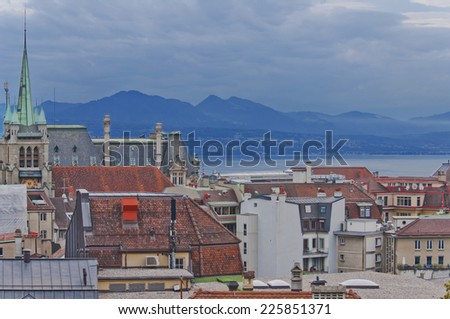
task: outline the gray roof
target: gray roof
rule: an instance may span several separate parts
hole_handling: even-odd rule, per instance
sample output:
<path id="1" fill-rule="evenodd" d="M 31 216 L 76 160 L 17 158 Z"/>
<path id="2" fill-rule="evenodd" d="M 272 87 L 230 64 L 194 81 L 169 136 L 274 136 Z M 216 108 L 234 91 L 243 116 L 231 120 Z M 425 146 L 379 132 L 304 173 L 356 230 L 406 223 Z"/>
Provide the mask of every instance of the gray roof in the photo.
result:
<path id="1" fill-rule="evenodd" d="M 117 279 L 115 280 L 124 279 L 179 279 L 181 275 L 185 279 L 193 279 L 194 277 L 192 273 L 185 269 L 170 269 L 166 268 L 162 269 L 142 268 L 105 268 L 100 271 L 98 275 L 100 279 Z"/>
<path id="2" fill-rule="evenodd" d="M 29 263 L 25 263 L 23 259 L 0 259 L 0 298 L 22 298 L 26 297 L 35 298 L 75 298 L 97 298 L 98 294 L 98 287 L 97 270 L 98 264 L 95 259 L 31 259 Z M 86 285 L 84 282 L 84 268 L 86 271 Z"/>
<path id="3" fill-rule="evenodd" d="M 332 203 L 337 201 L 341 199 L 343 199 L 343 197 L 287 197 L 286 202 L 298 204 L 315 204 L 328 203 Z"/>

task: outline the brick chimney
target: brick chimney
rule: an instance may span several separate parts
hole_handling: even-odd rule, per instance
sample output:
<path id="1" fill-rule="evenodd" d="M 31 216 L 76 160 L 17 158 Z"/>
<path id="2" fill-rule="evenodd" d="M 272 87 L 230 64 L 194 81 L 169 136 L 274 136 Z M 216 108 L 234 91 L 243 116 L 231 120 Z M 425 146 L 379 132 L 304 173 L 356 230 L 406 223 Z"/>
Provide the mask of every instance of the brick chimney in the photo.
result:
<path id="1" fill-rule="evenodd" d="M 22 233 L 20 229 L 16 229 L 14 239 L 15 237 L 15 258 L 20 259 L 22 258 Z"/>
<path id="2" fill-rule="evenodd" d="M 253 285 L 253 281 L 255 277 L 255 271 L 245 271 L 247 272 L 243 272 L 243 290 L 249 291 L 253 291 L 254 287 Z"/>
<path id="3" fill-rule="evenodd" d="M 300 263 L 296 262 L 291 270 L 291 290 L 294 291 L 302 291 L 302 279 L 303 281 L 302 275 L 303 271 L 300 267 Z"/>

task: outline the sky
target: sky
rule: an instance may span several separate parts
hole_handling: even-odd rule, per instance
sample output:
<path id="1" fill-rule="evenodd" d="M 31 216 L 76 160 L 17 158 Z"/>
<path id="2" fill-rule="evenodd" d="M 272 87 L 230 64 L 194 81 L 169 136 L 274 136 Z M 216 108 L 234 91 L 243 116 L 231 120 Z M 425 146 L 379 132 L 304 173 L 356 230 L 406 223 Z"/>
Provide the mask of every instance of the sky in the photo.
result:
<path id="1" fill-rule="evenodd" d="M 333 114 L 356 110 L 404 119 L 450 111 L 450 0 L 374 0 L 358 1 L 322 0 L 182 0 L 95 0 L 0 0 L 0 82 L 8 81 L 12 100 L 17 96 L 23 47 L 24 7 L 27 15 L 27 43 L 33 100 L 52 100 L 55 92 L 57 102 L 86 102 L 108 96 L 123 90 L 138 90 L 146 94 L 179 99 L 196 105 L 211 94 L 224 98 L 236 96 L 264 104 L 281 111 L 314 111 Z"/>

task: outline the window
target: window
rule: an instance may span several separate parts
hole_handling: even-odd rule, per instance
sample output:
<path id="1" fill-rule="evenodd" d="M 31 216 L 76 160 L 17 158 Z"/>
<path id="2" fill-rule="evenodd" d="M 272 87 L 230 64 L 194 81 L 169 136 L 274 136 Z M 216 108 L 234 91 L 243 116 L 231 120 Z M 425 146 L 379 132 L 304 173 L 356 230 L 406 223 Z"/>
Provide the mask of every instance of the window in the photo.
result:
<path id="1" fill-rule="evenodd" d="M 317 240 L 318 239 L 314 238 L 312 240 L 312 249 L 316 249 L 317 247 Z"/>
<path id="2" fill-rule="evenodd" d="M 60 156 L 58 155 L 54 155 L 53 158 L 53 163 L 55 166 L 59 166 L 60 164 Z"/>
<path id="3" fill-rule="evenodd" d="M 417 205 L 415 206 L 421 206 L 421 198 L 419 197 L 417 197 Z"/>
<path id="4" fill-rule="evenodd" d="M 19 166 L 21 167 L 25 167 L 25 151 L 24 147 L 20 147 L 19 154 Z"/>
<path id="5" fill-rule="evenodd" d="M 419 240 L 415 240 L 415 247 L 414 245 L 415 250 L 420 250 L 421 248 L 421 241 Z"/>
<path id="6" fill-rule="evenodd" d="M 309 251 L 309 243 L 308 239 L 303 239 L 303 250 L 305 251 Z"/>
<path id="7" fill-rule="evenodd" d="M 26 152 L 26 167 L 32 167 L 32 152 L 31 147 L 27 147 Z"/>
<path id="8" fill-rule="evenodd" d="M 375 245 L 376 247 L 380 247 L 382 243 L 382 238 L 375 238 Z"/>
<path id="9" fill-rule="evenodd" d="M 247 254 L 247 244 L 245 241 L 243 244 L 243 253 L 244 255 Z"/>
<path id="10" fill-rule="evenodd" d="M 322 250 L 323 250 L 325 246 L 324 242 L 324 238 L 319 238 L 319 249 Z"/>
<path id="11" fill-rule="evenodd" d="M 371 216 L 371 207 L 369 206 L 361 206 L 360 209 L 360 218 L 370 218 Z"/>
<path id="12" fill-rule="evenodd" d="M 426 259 L 426 265 L 432 265 L 432 256 L 427 256 Z"/>
<path id="13" fill-rule="evenodd" d="M 345 255 L 344 254 L 340 254 L 339 256 L 339 260 L 343 262 L 344 260 L 345 262 Z"/>
<path id="14" fill-rule="evenodd" d="M 244 260 L 243 265 L 244 271 L 247 271 L 247 262 L 245 261 Z"/>
<path id="15" fill-rule="evenodd" d="M 415 256 L 414 263 L 416 265 L 420 265 L 421 264 L 421 260 L 420 256 Z"/>
<path id="16" fill-rule="evenodd" d="M 397 199 L 397 206 L 411 206 L 411 197 L 407 196 L 398 196 Z"/>
<path id="17" fill-rule="evenodd" d="M 247 224 L 243 224 L 243 235 L 246 236 L 247 236 Z"/>
<path id="18" fill-rule="evenodd" d="M 345 245 L 346 243 L 346 242 L 345 238 L 339 238 L 339 244 L 341 245 Z"/>
<path id="19" fill-rule="evenodd" d="M 375 257 L 375 262 L 377 263 L 381 262 L 382 257 L 381 254 L 376 254 Z"/>
<path id="20" fill-rule="evenodd" d="M 317 224 L 315 220 L 311 220 L 311 228 L 312 230 L 316 230 Z"/>
<path id="21" fill-rule="evenodd" d="M 311 205 L 305 205 L 305 212 L 307 213 L 311 213 Z"/>
<path id="22" fill-rule="evenodd" d="M 327 207 L 325 206 L 320 206 L 320 212 L 321 214 L 325 214 L 327 209 Z"/>
<path id="23" fill-rule="evenodd" d="M 39 151 L 37 147 L 35 147 L 33 151 L 33 167 L 39 167 Z"/>
<path id="24" fill-rule="evenodd" d="M 181 173 L 178 178 L 178 185 L 183 185 L 184 183 L 184 179 Z"/>
<path id="25" fill-rule="evenodd" d="M 96 156 L 90 156 L 90 165 L 92 166 L 96 166 L 97 164 L 97 160 Z"/>
<path id="26" fill-rule="evenodd" d="M 175 268 L 178 269 L 184 269 L 184 258 L 175 258 Z"/>
<path id="27" fill-rule="evenodd" d="M 3 247 L 0 247 L 0 257 L 4 256 L 3 255 Z"/>
<path id="28" fill-rule="evenodd" d="M 431 240 L 427 240 L 426 245 L 426 249 L 428 250 L 432 250 L 433 248 L 433 241 Z"/>
<path id="29" fill-rule="evenodd" d="M 438 256 L 438 263 L 439 265 L 443 265 L 444 263 L 444 256 Z"/>
<path id="30" fill-rule="evenodd" d="M 325 220 L 319 220 L 319 230 L 325 230 Z"/>
<path id="31" fill-rule="evenodd" d="M 305 230 L 309 230 L 309 220 L 303 220 L 303 229 Z"/>
<path id="32" fill-rule="evenodd" d="M 46 230 L 42 230 L 40 233 L 41 237 L 40 235 L 41 239 L 46 239 L 47 237 L 47 231 Z"/>
<path id="33" fill-rule="evenodd" d="M 383 204 L 384 206 L 388 206 L 388 198 L 389 197 L 385 196 L 383 198 Z"/>
<path id="34" fill-rule="evenodd" d="M 256 202 L 252 205 L 255 207 L 259 206 L 258 205 Z"/>
<path id="35" fill-rule="evenodd" d="M 440 250 L 444 250 L 445 246 L 445 240 L 439 240 L 438 243 L 438 249 Z"/>
<path id="36" fill-rule="evenodd" d="M 40 216 L 40 220 L 41 222 L 45 222 L 47 219 L 47 214 L 45 213 L 41 213 Z"/>
<path id="37" fill-rule="evenodd" d="M 57 153 L 59 152 L 59 147 L 56 145 L 54 148 L 54 152 Z"/>

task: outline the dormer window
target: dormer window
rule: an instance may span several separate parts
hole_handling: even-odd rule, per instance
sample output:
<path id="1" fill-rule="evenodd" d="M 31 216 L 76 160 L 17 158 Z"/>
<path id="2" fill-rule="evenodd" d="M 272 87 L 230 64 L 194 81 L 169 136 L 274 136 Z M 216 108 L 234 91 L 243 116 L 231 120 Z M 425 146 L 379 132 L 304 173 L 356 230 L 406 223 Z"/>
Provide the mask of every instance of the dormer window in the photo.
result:
<path id="1" fill-rule="evenodd" d="M 59 147 L 56 145 L 54 148 L 54 152 L 57 153 L 59 152 Z"/>
<path id="2" fill-rule="evenodd" d="M 73 153 L 76 153 L 77 151 L 77 147 L 75 144 L 72 149 Z"/>

